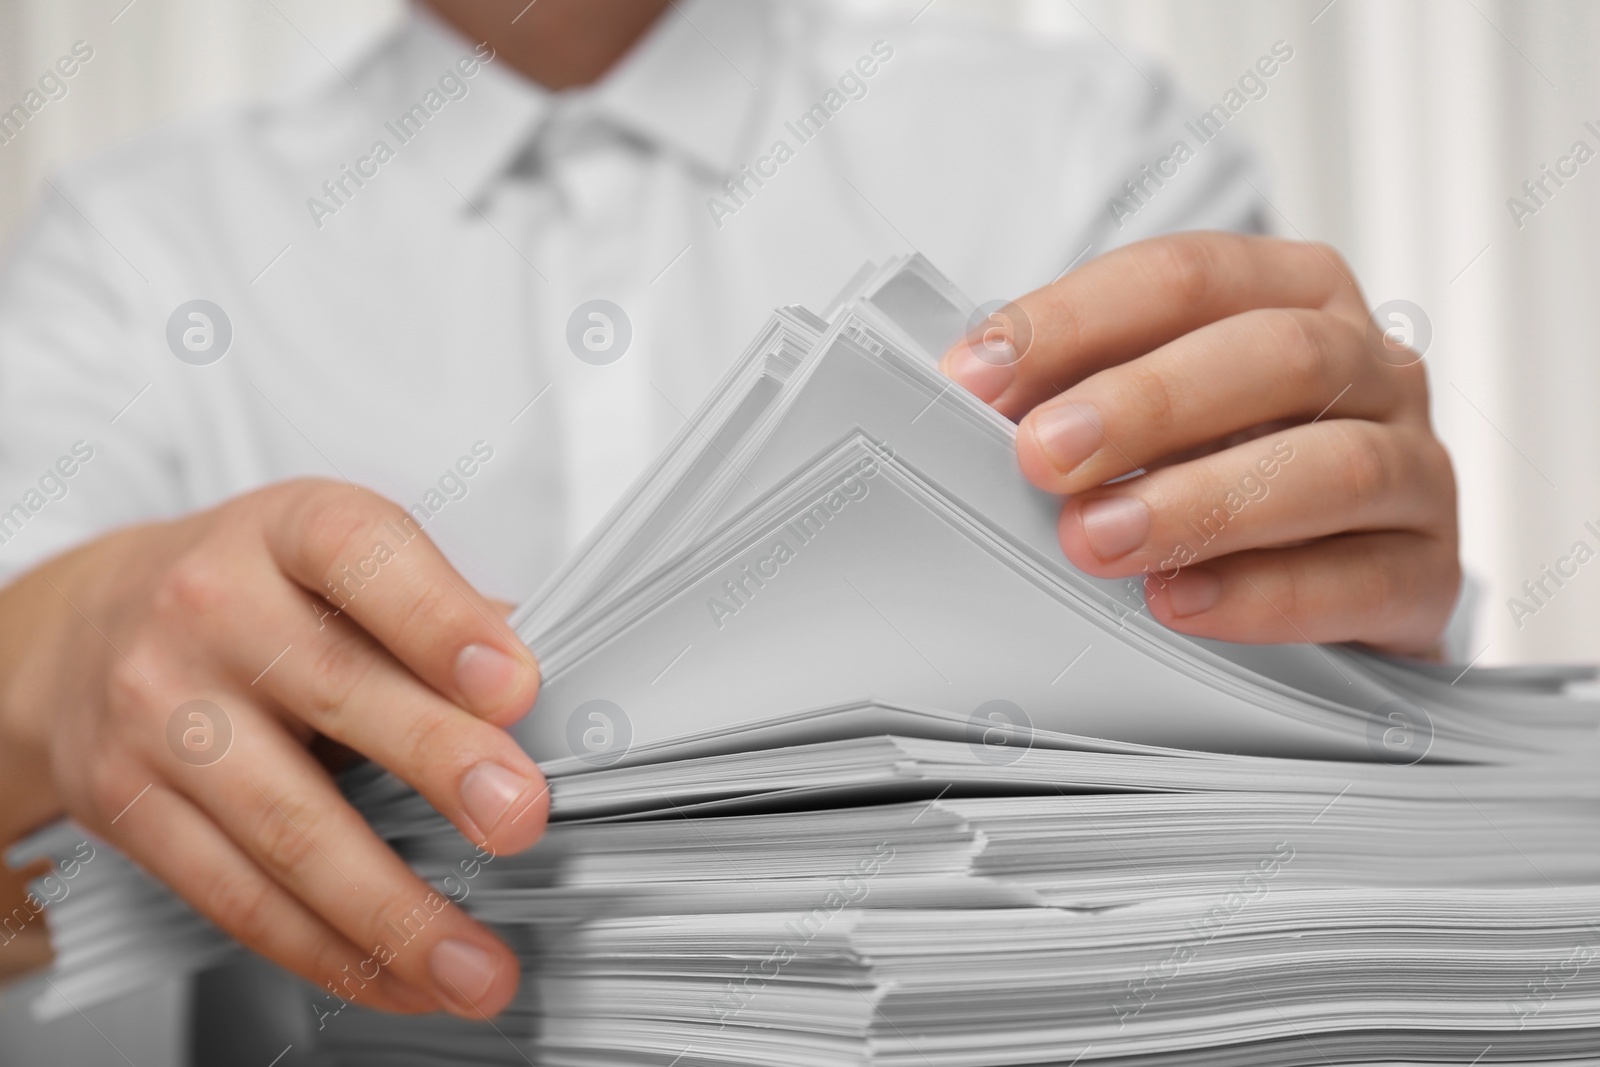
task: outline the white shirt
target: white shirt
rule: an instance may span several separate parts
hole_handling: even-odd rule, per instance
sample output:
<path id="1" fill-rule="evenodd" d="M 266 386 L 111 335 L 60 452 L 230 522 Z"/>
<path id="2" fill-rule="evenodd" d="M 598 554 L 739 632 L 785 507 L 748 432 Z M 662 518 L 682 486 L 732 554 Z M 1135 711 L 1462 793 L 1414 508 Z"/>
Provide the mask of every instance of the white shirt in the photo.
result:
<path id="1" fill-rule="evenodd" d="M 684 0 L 596 87 L 560 95 L 541 90 L 422 11 L 323 80 L 258 104 L 170 126 L 59 174 L 0 272 L 0 577 L 114 525 L 191 511 L 280 479 L 316 474 L 369 486 L 411 508 L 460 569 L 488 595 L 524 599 L 677 430 L 776 305 L 820 306 L 866 261 L 917 248 L 978 301 L 1017 295 L 1120 243 L 1178 228 L 1259 228 L 1258 200 L 1232 132 L 1200 147 L 1173 176 L 1132 202 L 1123 185 L 1167 155 L 1199 110 L 1147 79 L 1100 39 L 1045 41 L 898 12 L 879 20 L 786 0 Z M 622 358 L 602 366 L 578 358 L 566 339 L 574 309 L 596 298 L 624 308 L 633 336 Z M 197 298 L 222 308 L 233 337 L 219 360 L 221 322 L 173 314 Z M 578 333 L 603 342 L 606 321 L 581 316 Z"/>

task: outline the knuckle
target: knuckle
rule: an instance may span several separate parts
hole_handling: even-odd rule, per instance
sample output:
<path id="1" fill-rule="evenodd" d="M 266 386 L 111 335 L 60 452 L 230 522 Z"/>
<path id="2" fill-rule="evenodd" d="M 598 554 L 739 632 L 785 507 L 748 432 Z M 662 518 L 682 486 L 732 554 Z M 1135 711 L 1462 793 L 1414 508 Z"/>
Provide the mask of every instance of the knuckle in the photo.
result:
<path id="1" fill-rule="evenodd" d="M 287 798 L 274 800 L 263 799 L 254 830 L 253 845 L 269 869 L 284 872 L 295 872 L 303 869 L 315 853 L 312 836 L 320 824 L 320 819 L 305 806 Z"/>
<path id="2" fill-rule="evenodd" d="M 361 929 L 376 934 L 390 928 L 401 931 L 407 938 L 419 936 L 442 912 L 443 897 L 422 885 L 395 888 L 379 895 L 377 901 L 360 917 Z"/>
<path id="3" fill-rule="evenodd" d="M 1432 555 L 1433 564 L 1430 579 L 1417 578 L 1418 587 L 1430 594 L 1435 607 L 1436 621 L 1441 631 L 1446 625 L 1458 599 L 1464 578 L 1457 547 L 1452 539 L 1438 545 Z"/>
<path id="4" fill-rule="evenodd" d="M 1262 623 L 1275 627 L 1286 617 L 1297 624 L 1302 620 L 1306 602 L 1305 578 L 1301 570 L 1287 554 L 1269 554 L 1264 556 L 1261 578 L 1260 616 Z"/>
<path id="5" fill-rule="evenodd" d="M 1353 277 L 1353 273 L 1348 262 L 1339 249 L 1324 241 L 1312 241 L 1307 243 L 1317 264 L 1323 269 L 1335 275 L 1335 281 L 1341 281 Z"/>
<path id="6" fill-rule="evenodd" d="M 1456 537 L 1458 519 L 1457 512 L 1458 494 L 1453 462 L 1449 452 L 1441 442 L 1429 432 L 1415 434 L 1415 441 L 1408 433 L 1404 450 L 1409 496 L 1416 504 L 1416 525 L 1422 530 L 1445 538 L 1453 543 Z"/>
<path id="7" fill-rule="evenodd" d="M 1211 246 L 1204 237 L 1193 235 L 1176 235 L 1154 243 L 1151 250 L 1154 257 L 1156 273 L 1166 287 L 1185 303 L 1192 306 L 1205 303 L 1215 284 L 1215 256 Z"/>
<path id="8" fill-rule="evenodd" d="M 1392 561 L 1385 561 L 1377 565 L 1356 568 L 1350 576 L 1356 584 L 1353 599 L 1372 618 L 1385 619 L 1409 615 L 1414 608 L 1415 583 L 1413 579 L 1414 569 L 1397 565 Z"/>
<path id="9" fill-rule="evenodd" d="M 1402 367 L 1393 367 L 1396 390 L 1402 407 L 1426 419 L 1430 405 L 1430 389 L 1427 372 L 1421 359 Z"/>
<path id="10" fill-rule="evenodd" d="M 236 499 L 238 503 L 258 502 L 264 507 L 280 506 L 286 503 L 292 505 L 302 502 L 315 494 L 325 492 L 344 492 L 350 490 L 350 485 L 327 477 L 311 475 L 286 479 L 269 485 Z"/>
<path id="11" fill-rule="evenodd" d="M 413 716 L 405 725 L 396 740 L 401 757 L 408 767 L 422 767 L 439 764 L 446 754 L 456 751 L 460 746 L 455 734 L 459 728 L 470 726 L 472 721 L 450 710 L 432 709 Z"/>
<path id="12" fill-rule="evenodd" d="M 1051 352 L 1047 354 L 1037 345 L 1030 345 L 1018 365 L 1019 371 L 1042 377 L 1057 375 L 1063 370 L 1060 361 L 1084 350 L 1089 321 L 1083 300 L 1077 295 L 1078 282 L 1069 275 L 1054 286 L 1043 298 L 1044 314 L 1047 318 L 1049 331 L 1054 339 Z M 1034 334 L 1037 339 L 1038 323 L 1034 322 Z"/>
<path id="13" fill-rule="evenodd" d="M 204 553 L 191 551 L 177 560 L 163 573 L 154 590 L 153 606 L 157 613 L 166 617 L 190 616 L 200 618 L 209 617 L 226 608 L 234 581 L 233 571 L 223 560 Z"/>
<path id="14" fill-rule="evenodd" d="M 374 651 L 363 641 L 350 634 L 335 630 L 314 653 L 308 668 L 309 681 L 303 705 L 296 709 L 305 721 L 325 733 L 334 734 L 337 730 L 337 725 L 356 692 L 379 661 Z"/>
<path id="15" fill-rule="evenodd" d="M 445 583 L 435 581 L 415 587 L 410 593 L 405 604 L 395 612 L 392 621 L 395 645 L 403 648 L 426 647 L 462 628 L 466 621 L 462 611 L 456 610 L 454 591 Z"/>
<path id="16" fill-rule="evenodd" d="M 1460 590 L 1462 575 L 1453 541 L 1428 539 L 1420 542 L 1409 539 L 1408 550 L 1403 558 L 1398 556 L 1373 569 L 1384 573 L 1368 576 L 1359 591 L 1362 616 L 1372 620 L 1380 638 L 1419 648 L 1434 647 L 1446 629 Z"/>
<path id="17" fill-rule="evenodd" d="M 1218 544 L 1227 545 L 1234 517 L 1227 509 L 1228 492 L 1233 488 L 1202 464 L 1185 464 L 1168 472 L 1171 482 L 1169 490 L 1146 498 L 1153 520 L 1180 531 L 1186 526 L 1203 532 L 1214 540 L 1201 546 L 1201 554 L 1214 554 L 1219 551 Z"/>
<path id="18" fill-rule="evenodd" d="M 196 902 L 236 939 L 248 946 L 260 946 L 267 941 L 272 931 L 268 904 L 272 895 L 270 884 L 263 878 L 231 874 L 218 874 Z"/>
<path id="19" fill-rule="evenodd" d="M 1452 458 L 1447 448 L 1429 432 L 1419 449 L 1419 453 L 1427 486 L 1434 487 L 1448 516 L 1449 526 L 1453 531 L 1456 521 L 1457 485 Z"/>
<path id="20" fill-rule="evenodd" d="M 300 973 L 321 988 L 337 995 L 341 1000 L 354 1001 L 364 981 L 357 985 L 356 980 L 361 975 L 353 973 L 352 968 L 358 973 L 361 968 L 361 961 L 352 960 L 348 949 L 336 939 L 323 939 L 311 951 L 310 958 L 302 963 Z"/>
<path id="21" fill-rule="evenodd" d="M 80 781 L 93 816 L 97 816 L 100 820 L 107 821 L 116 816 L 144 786 L 130 785 L 130 777 L 119 762 L 102 756 L 90 759 L 81 771 Z"/>
<path id="22" fill-rule="evenodd" d="M 1273 309 L 1264 313 L 1270 340 L 1279 359 L 1286 363 L 1293 379 L 1310 400 L 1317 400 L 1331 390 L 1342 388 L 1344 383 L 1335 383 L 1340 363 L 1336 355 L 1325 315 L 1301 309 Z"/>
<path id="23" fill-rule="evenodd" d="M 1128 390 L 1137 408 L 1138 422 L 1155 427 L 1170 427 L 1177 413 L 1179 400 L 1173 389 L 1171 380 L 1157 368 L 1152 367 L 1145 361 L 1135 361 L 1119 369 L 1125 375 Z"/>
<path id="24" fill-rule="evenodd" d="M 105 676 L 105 707 L 114 722 L 143 722 L 156 707 L 156 699 L 147 676 L 141 673 L 132 661 L 135 657 L 147 663 L 152 659 L 140 646 L 131 647 L 129 658 L 120 657 L 107 665 Z"/>
<path id="25" fill-rule="evenodd" d="M 1341 430 L 1343 437 L 1339 451 L 1339 461 L 1336 475 L 1340 488 L 1347 498 L 1359 504 L 1382 499 L 1395 489 L 1398 473 L 1395 457 L 1385 441 L 1378 427 L 1363 422 L 1347 424 Z"/>
<path id="26" fill-rule="evenodd" d="M 320 574 L 331 575 L 341 560 L 358 553 L 374 530 L 386 519 L 397 518 L 401 509 L 380 496 L 364 489 L 333 485 L 321 485 L 304 497 L 297 517 L 303 545 L 310 565 Z"/>

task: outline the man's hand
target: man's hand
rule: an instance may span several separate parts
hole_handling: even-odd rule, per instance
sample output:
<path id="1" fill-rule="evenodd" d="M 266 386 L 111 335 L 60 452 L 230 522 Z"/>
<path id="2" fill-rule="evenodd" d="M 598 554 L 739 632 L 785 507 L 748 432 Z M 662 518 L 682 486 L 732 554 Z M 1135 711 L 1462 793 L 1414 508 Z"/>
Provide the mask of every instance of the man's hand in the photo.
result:
<path id="1" fill-rule="evenodd" d="M 1165 625 L 1190 634 L 1243 642 L 1358 641 L 1395 654 L 1433 654 L 1459 589 L 1455 487 L 1449 456 L 1430 428 L 1425 374 L 1418 356 L 1378 335 L 1347 264 L 1327 246 L 1219 233 L 1190 233 L 1144 241 L 1095 260 L 991 316 L 989 334 L 971 337 L 944 356 L 945 373 L 1019 423 L 1018 454 L 1023 473 L 1039 488 L 1068 496 L 1059 525 L 1062 546 L 1073 564 L 1102 578 L 1144 575 L 1148 607 Z"/>
<path id="2" fill-rule="evenodd" d="M 18 832 L 64 811 L 126 852 L 239 941 L 348 1001 L 402 1012 L 444 1009 L 475 1020 L 504 1009 L 518 985 L 518 959 L 494 936 L 415 875 L 348 805 L 308 746 L 320 737 L 366 755 L 415 787 L 472 842 L 495 854 L 525 849 L 541 835 L 548 811 L 547 787 L 538 768 L 503 729 L 531 708 L 540 682 L 537 666 L 495 605 L 470 588 L 404 511 L 370 492 L 307 479 L 273 486 L 179 520 L 118 531 L 42 566 L 0 591 L 0 770 L 7 831 Z"/>

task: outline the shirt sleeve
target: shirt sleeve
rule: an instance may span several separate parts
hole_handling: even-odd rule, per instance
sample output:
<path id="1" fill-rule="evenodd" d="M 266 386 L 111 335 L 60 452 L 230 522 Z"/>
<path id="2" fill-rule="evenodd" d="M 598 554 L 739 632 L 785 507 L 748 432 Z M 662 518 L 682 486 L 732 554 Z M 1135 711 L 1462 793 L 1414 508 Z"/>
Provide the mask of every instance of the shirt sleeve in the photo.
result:
<path id="1" fill-rule="evenodd" d="M 182 506 L 177 457 L 164 428 L 171 426 L 171 413 L 163 411 L 154 347 L 164 342 L 136 323 L 135 301 L 148 284 L 74 205 L 84 201 L 60 178 L 49 184 L 34 216 L 22 229 L 0 269 L 0 582 L 83 540 L 115 526 L 174 513 Z"/>

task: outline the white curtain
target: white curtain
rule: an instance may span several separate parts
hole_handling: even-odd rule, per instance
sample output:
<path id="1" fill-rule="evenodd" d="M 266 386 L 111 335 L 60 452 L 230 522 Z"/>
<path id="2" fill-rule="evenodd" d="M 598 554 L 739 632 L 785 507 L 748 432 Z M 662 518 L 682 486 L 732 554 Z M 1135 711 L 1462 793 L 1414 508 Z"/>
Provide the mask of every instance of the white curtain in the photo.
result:
<path id="1" fill-rule="evenodd" d="M 1434 335 L 1428 354 L 1437 422 L 1457 460 L 1467 563 L 1485 585 L 1474 650 L 1485 662 L 1600 657 L 1600 561 L 1550 591 L 1534 616 L 1515 621 L 1506 601 L 1583 539 L 1600 549 L 1583 522 L 1600 519 L 1600 364 L 1590 353 L 1597 315 L 1595 225 L 1600 208 L 1600 158 L 1584 166 L 1518 227 L 1505 202 L 1583 140 L 1600 153 L 1600 140 L 1583 123 L 1600 121 L 1594 54 L 1600 6 L 1580 0 L 934 0 L 877 0 L 919 17 L 1006 21 L 1040 33 L 1103 35 L 1137 65 L 1165 64 L 1195 100 L 1211 105 L 1276 41 L 1287 41 L 1296 54 L 1233 123 L 1267 159 L 1278 232 L 1328 240 L 1349 256 L 1373 303 L 1400 297 L 1425 309 Z M 376 24 L 399 15 L 401 0 L 247 0 L 0 0 L 0 105 L 9 106 L 79 39 L 96 53 L 19 138 L 0 147 L 0 235 L 18 223 L 49 168 L 156 123 L 321 70 Z"/>

